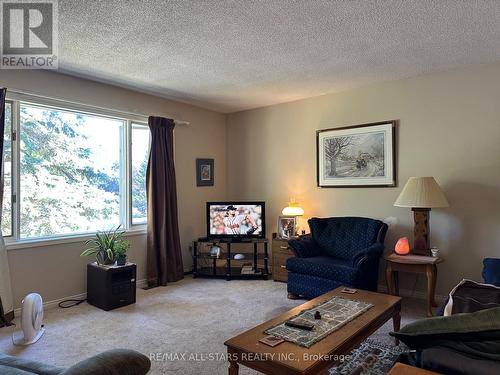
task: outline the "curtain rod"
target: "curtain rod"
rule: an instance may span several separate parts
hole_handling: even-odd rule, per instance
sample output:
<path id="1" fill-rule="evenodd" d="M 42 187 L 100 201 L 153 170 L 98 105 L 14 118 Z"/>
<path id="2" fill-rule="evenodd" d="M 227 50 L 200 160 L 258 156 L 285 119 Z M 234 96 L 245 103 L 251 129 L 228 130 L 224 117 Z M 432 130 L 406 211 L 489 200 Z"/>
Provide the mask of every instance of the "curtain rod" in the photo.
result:
<path id="1" fill-rule="evenodd" d="M 133 116 L 144 117 L 146 120 L 150 115 L 140 113 L 123 111 L 109 108 L 92 105 L 85 104 L 67 100 L 47 96 L 33 93 L 27 91 L 16 89 L 11 89 L 7 87 L 7 95 L 10 93 L 48 100 L 81 107 L 86 107 L 89 109 L 95 109 L 103 111 L 112 113 L 117 115 L 128 116 Z M 176 125 L 188 125 L 191 123 L 188 121 L 173 119 Z"/>

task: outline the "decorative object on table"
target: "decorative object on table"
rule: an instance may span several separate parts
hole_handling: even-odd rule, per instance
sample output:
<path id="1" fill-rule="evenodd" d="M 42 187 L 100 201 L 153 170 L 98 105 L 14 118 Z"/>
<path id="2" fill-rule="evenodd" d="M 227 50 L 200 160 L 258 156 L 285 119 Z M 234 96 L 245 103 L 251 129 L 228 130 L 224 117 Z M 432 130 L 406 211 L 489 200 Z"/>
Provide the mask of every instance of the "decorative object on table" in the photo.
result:
<path id="1" fill-rule="evenodd" d="M 429 256 L 405 255 L 403 256 L 392 253 L 384 256 L 386 263 L 386 280 L 388 293 L 394 295 L 399 295 L 399 272 L 408 272 L 412 273 L 425 274 L 427 278 L 427 316 L 433 316 L 432 307 L 437 307 L 437 304 L 435 300 L 435 292 L 437 277 L 437 264 L 441 263 L 444 260 L 442 258 Z"/>
<path id="2" fill-rule="evenodd" d="M 196 158 L 196 176 L 197 186 L 214 186 L 214 159 L 206 159 Z"/>
<path id="3" fill-rule="evenodd" d="M 316 311 L 314 315 L 314 318 L 318 320 L 319 320 L 321 319 L 321 315 L 320 311 Z"/>
<path id="4" fill-rule="evenodd" d="M 438 248 L 434 247 L 431 248 L 431 253 L 432 257 L 439 257 L 440 250 Z"/>
<path id="5" fill-rule="evenodd" d="M 236 254 L 234 256 L 235 261 L 236 260 L 241 260 L 245 259 L 245 255 L 240 253 Z"/>
<path id="6" fill-rule="evenodd" d="M 290 239 L 294 237 L 295 237 L 296 229 L 296 220 L 297 220 L 295 216 L 279 216 L 278 223 L 278 237 L 282 239 Z"/>
<path id="7" fill-rule="evenodd" d="M 373 304 L 359 300 L 352 300 L 336 296 L 318 305 L 303 311 L 299 314 L 266 330 L 265 333 L 276 336 L 300 346 L 308 348 L 314 344 L 362 314 L 374 306 Z M 307 322 L 315 327 L 312 331 L 291 328 L 287 327 L 286 323 L 293 322 Z M 314 318 L 317 311 L 321 314 L 322 319 L 318 321 Z"/>
<path id="8" fill-rule="evenodd" d="M 219 258 L 221 253 L 221 249 L 217 244 L 213 244 L 210 248 L 209 253 L 212 258 Z"/>
<path id="9" fill-rule="evenodd" d="M 269 335 L 259 340 L 259 342 L 263 343 L 271 347 L 274 347 L 284 342 L 285 340 L 282 339 L 271 335 Z"/>
<path id="10" fill-rule="evenodd" d="M 375 186 L 396 186 L 395 139 L 395 130 L 397 121 L 385 121 L 375 123 L 321 130 L 317 131 L 317 182 L 319 187 L 352 187 Z"/>
<path id="11" fill-rule="evenodd" d="M 410 177 L 394 204 L 394 206 L 401 207 L 410 207 L 414 213 L 414 245 L 411 252 L 416 255 L 421 255 L 430 256 L 430 236 L 429 217 L 431 208 L 439 208 L 448 207 L 449 204 L 443 192 L 433 177 Z"/>
<path id="12" fill-rule="evenodd" d="M 120 227 L 119 225 L 116 229 L 102 232 L 96 232 L 95 237 L 85 241 L 86 250 L 81 253 L 81 256 L 95 256 L 98 265 L 103 265 L 105 266 L 114 264 L 117 258 L 121 257 L 120 263 L 125 255 L 125 262 L 126 260 L 126 253 L 130 247 L 130 243 L 124 239 L 124 231 L 119 231 Z"/>
<path id="13" fill-rule="evenodd" d="M 399 346 L 388 345 L 374 340 L 368 339 L 362 343 L 345 356 L 346 360 L 342 361 L 339 365 L 330 369 L 328 375 L 345 375 L 349 374 L 372 375 L 386 375 L 397 360 L 398 356 L 409 349 L 403 345 Z"/>
<path id="14" fill-rule="evenodd" d="M 45 331 L 43 324 L 43 316 L 44 314 L 42 297 L 36 293 L 30 293 L 22 300 L 21 321 L 21 327 L 23 335 L 22 337 L 15 337 L 16 333 L 12 335 L 14 345 L 24 346 L 32 344 L 38 341 L 43 335 Z"/>
<path id="15" fill-rule="evenodd" d="M 407 237 L 401 237 L 397 242 L 394 250 L 396 254 L 401 255 L 405 255 L 409 254 L 410 250 L 409 242 Z"/>
<path id="16" fill-rule="evenodd" d="M 108 267 L 99 266 L 94 263 L 87 264 L 87 302 L 92 305 L 107 311 L 120 307 L 135 303 L 136 299 L 136 265 L 132 263 L 128 263 L 124 266 L 118 267 L 114 266 Z"/>
<path id="17" fill-rule="evenodd" d="M 350 288 L 344 287 L 343 289 L 342 287 L 341 293 L 354 294 L 357 292 L 357 289 Z"/>

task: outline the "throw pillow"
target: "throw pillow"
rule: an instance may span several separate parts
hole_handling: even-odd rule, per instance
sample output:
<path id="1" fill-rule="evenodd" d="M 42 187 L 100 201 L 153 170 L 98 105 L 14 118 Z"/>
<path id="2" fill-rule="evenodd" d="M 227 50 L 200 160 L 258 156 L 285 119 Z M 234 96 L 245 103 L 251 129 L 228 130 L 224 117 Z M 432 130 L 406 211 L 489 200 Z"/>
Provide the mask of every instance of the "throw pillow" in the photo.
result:
<path id="1" fill-rule="evenodd" d="M 496 286 L 500 286 L 500 259 L 490 258 L 485 258 L 483 261 L 483 270 L 482 275 L 485 283 L 492 284 Z"/>

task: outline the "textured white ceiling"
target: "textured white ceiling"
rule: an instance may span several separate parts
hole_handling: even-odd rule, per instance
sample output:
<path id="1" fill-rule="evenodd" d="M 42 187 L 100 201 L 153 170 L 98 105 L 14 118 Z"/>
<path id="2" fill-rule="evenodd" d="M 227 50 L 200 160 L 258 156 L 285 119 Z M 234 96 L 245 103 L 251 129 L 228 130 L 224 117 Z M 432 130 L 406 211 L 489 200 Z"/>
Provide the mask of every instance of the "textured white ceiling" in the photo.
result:
<path id="1" fill-rule="evenodd" d="M 59 0 L 60 69 L 67 73 L 99 80 L 203 106 L 223 112 L 231 112 L 304 98 L 342 90 L 373 82 L 396 79 L 444 69 L 480 63 L 488 63 L 500 60 L 500 0 L 362 0 L 358 1 L 310 0 L 242 0 L 228 1 L 206 0 L 165 1 L 157 0 L 86 0 Z"/>

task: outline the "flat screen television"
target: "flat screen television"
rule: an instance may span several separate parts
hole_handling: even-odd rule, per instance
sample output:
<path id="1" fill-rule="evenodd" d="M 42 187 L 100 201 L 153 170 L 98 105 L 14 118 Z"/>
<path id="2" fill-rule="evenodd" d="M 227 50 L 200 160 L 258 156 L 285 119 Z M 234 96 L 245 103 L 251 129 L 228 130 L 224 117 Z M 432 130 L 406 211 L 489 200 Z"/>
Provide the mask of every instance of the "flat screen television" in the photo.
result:
<path id="1" fill-rule="evenodd" d="M 229 201 L 227 202 L 207 202 L 206 206 L 207 238 L 233 238 L 240 239 L 265 238 L 265 202 L 259 201 L 247 202 Z"/>

